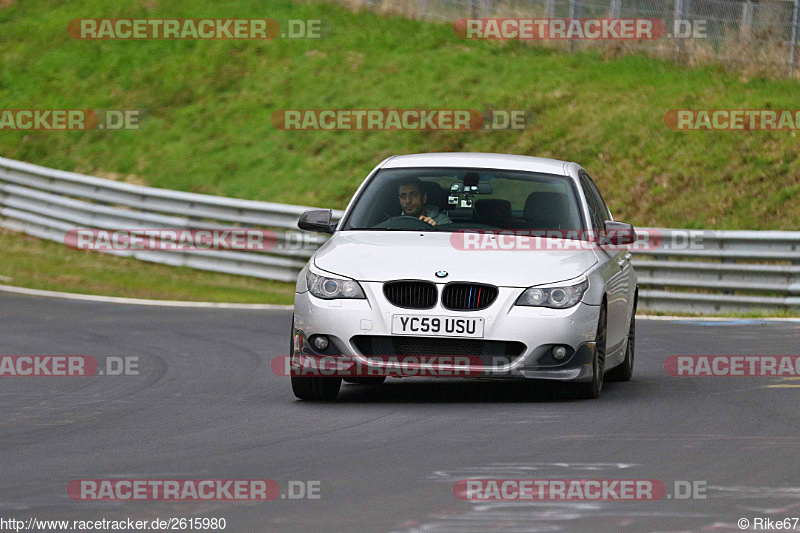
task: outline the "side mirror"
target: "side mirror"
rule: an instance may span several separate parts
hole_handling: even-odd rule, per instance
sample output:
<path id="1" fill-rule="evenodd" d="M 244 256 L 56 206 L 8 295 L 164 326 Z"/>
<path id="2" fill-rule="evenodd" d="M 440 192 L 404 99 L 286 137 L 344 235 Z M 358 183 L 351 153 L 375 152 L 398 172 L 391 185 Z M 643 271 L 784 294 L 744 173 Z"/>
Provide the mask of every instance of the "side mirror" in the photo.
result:
<path id="1" fill-rule="evenodd" d="M 302 214 L 298 222 L 298 227 L 302 230 L 333 234 L 336 226 L 335 224 L 331 224 L 332 212 L 329 210 L 311 210 Z"/>
<path id="2" fill-rule="evenodd" d="M 628 245 L 634 243 L 636 239 L 635 231 L 633 226 L 624 222 L 614 221 L 605 221 L 604 224 L 606 234 L 602 240 L 602 244 L 608 244 L 620 246 Z"/>

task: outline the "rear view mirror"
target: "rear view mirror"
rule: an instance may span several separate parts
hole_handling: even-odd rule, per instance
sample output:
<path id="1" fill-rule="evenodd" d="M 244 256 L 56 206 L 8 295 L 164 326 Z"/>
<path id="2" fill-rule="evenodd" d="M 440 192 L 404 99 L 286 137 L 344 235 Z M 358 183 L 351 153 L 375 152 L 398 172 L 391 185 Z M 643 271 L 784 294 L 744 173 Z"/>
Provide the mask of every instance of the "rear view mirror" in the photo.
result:
<path id="1" fill-rule="evenodd" d="M 298 222 L 298 227 L 303 230 L 334 234 L 336 224 L 331 224 L 332 212 L 329 210 L 311 210 L 303 213 Z"/>
<path id="2" fill-rule="evenodd" d="M 633 244 L 636 238 L 634 227 L 631 225 L 623 222 L 613 221 L 605 221 L 605 235 L 601 242 L 604 244 L 609 244 L 621 246 Z"/>
<path id="3" fill-rule="evenodd" d="M 479 181 L 479 175 L 475 172 L 467 172 L 464 177 L 464 186 L 467 187 L 477 186 Z"/>

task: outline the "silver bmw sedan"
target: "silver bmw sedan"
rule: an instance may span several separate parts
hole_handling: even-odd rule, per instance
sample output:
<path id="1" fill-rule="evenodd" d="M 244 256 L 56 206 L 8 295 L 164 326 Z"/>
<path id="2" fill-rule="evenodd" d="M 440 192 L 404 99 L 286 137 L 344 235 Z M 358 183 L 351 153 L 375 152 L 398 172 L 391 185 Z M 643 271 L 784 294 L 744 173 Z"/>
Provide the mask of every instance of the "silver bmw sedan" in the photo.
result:
<path id="1" fill-rule="evenodd" d="M 445 153 L 395 156 L 382 161 L 363 181 L 338 223 L 333 223 L 330 210 L 306 211 L 297 224 L 302 230 L 333 234 L 314 254 L 298 276 L 293 316 L 290 360 L 292 388 L 296 396 L 305 400 L 335 400 L 343 381 L 379 385 L 388 377 L 450 377 L 563 381 L 577 398 L 598 398 L 605 379 L 627 381 L 633 375 L 637 278 L 630 262 L 629 246 L 637 239 L 632 226 L 614 220 L 599 190 L 587 171 L 575 163 L 534 157 L 476 153 Z"/>

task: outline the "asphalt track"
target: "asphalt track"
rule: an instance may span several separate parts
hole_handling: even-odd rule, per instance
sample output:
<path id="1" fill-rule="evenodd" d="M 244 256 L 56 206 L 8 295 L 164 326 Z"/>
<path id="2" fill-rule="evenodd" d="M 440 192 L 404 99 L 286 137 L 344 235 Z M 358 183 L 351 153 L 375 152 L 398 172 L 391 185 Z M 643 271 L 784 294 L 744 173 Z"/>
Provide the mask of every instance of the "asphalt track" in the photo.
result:
<path id="1" fill-rule="evenodd" d="M 100 303 L 4 294 L 0 295 L 0 355 L 83 355 L 139 358 L 139 376 L 0 378 L 0 518 L 82 520 L 187 517 L 225 517 L 228 531 L 717 531 L 739 531 L 737 519 L 800 517 L 800 432 L 798 410 L 800 381 L 784 378 L 680 378 L 668 376 L 662 364 L 669 355 L 799 355 L 800 322 L 713 322 L 640 320 L 634 381 L 607 384 L 599 401 L 574 401 L 552 388 L 503 383 L 394 379 L 380 388 L 346 385 L 337 403 L 317 404 L 294 400 L 288 380 L 270 372 L 270 359 L 288 352 L 289 310 L 182 309 Z M 454 482 L 474 477 L 585 479 L 658 479 L 671 491 L 674 481 L 704 481 L 706 499 L 612 502 L 465 502 L 453 496 Z M 284 491 L 290 480 L 320 481 L 320 499 L 259 502 L 90 502 L 70 500 L 66 488 L 71 479 L 275 479 Z"/>

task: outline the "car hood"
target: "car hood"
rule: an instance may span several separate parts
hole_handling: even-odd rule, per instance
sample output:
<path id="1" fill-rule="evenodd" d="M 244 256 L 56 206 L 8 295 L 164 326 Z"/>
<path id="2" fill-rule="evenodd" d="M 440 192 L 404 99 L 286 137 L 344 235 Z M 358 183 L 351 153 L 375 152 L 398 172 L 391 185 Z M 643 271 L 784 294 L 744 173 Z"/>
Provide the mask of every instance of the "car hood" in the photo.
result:
<path id="1" fill-rule="evenodd" d="M 471 281 L 509 287 L 525 287 L 575 278 L 588 270 L 598 261 L 592 249 L 576 250 L 574 245 L 572 249 L 522 250 L 500 250 L 496 249 L 470 250 L 457 249 L 455 234 L 447 233 L 400 231 L 339 231 L 317 251 L 314 257 L 314 264 L 317 268 L 361 281 L 374 281 L 379 282 L 400 279 L 420 279 L 438 282 Z M 437 271 L 445 271 L 449 274 L 444 279 L 434 276 Z"/>

